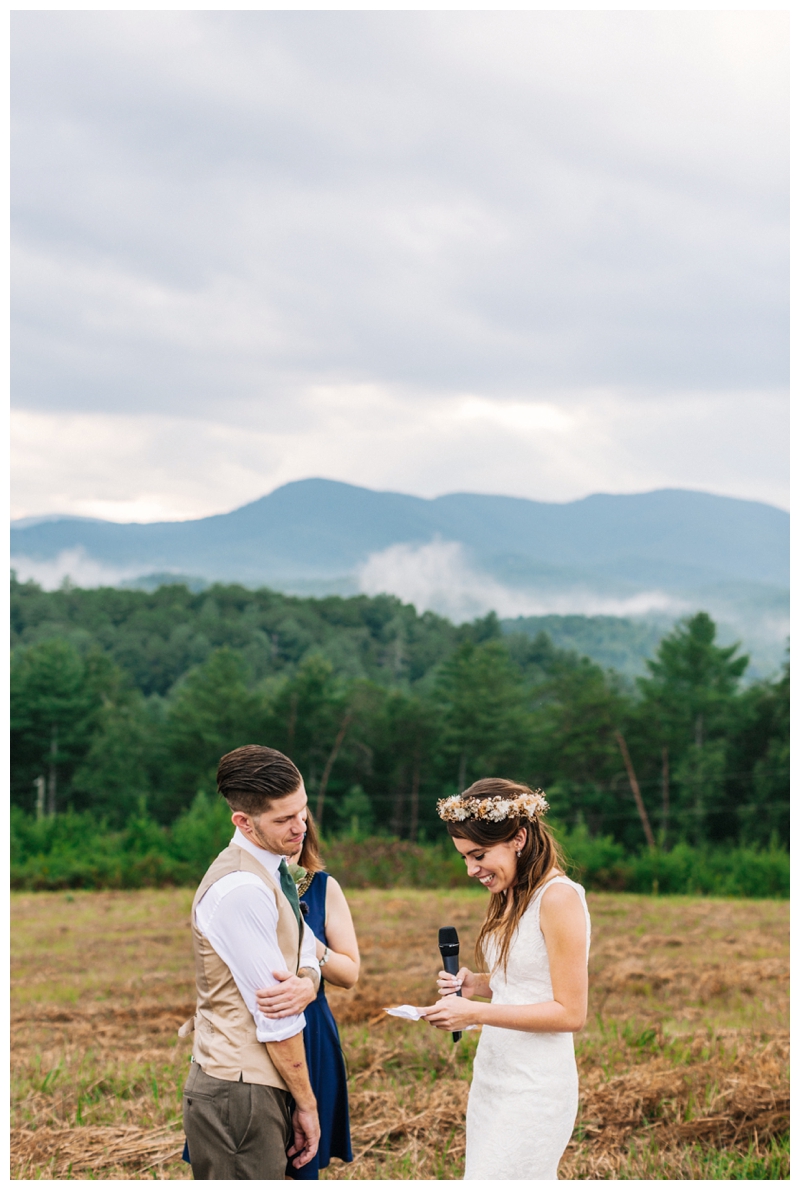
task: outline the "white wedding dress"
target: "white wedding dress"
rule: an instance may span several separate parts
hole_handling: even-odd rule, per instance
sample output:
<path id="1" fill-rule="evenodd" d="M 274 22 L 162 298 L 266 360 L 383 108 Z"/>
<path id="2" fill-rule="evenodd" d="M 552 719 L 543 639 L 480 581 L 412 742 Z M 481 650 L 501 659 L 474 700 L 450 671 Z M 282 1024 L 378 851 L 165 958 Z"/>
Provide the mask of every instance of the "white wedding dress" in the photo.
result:
<path id="1" fill-rule="evenodd" d="M 578 1107 L 578 1081 L 572 1033 L 535 1033 L 485 1025 L 478 1045 L 467 1110 L 465 1180 L 557 1179 L 558 1164 L 572 1135 Z M 583 888 L 566 877 L 556 875 L 538 890 L 522 917 L 511 943 L 506 976 L 499 968 L 491 974 L 492 1004 L 527 1005 L 553 1000 L 548 954 L 538 918 L 543 891 L 554 883 L 565 883 L 577 891 L 586 914 L 588 962 L 590 921 Z M 491 970 L 495 964 L 496 950 L 490 938 L 486 956 Z"/>

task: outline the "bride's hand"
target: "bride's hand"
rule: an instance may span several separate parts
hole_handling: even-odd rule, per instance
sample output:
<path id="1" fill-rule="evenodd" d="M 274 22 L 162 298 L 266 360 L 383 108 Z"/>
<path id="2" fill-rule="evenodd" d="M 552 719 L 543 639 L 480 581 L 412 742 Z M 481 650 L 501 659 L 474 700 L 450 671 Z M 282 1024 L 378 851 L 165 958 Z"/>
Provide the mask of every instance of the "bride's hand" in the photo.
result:
<path id="1" fill-rule="evenodd" d="M 479 1024 L 478 1015 L 482 1007 L 481 1003 L 473 1003 L 453 995 L 446 995 L 433 1006 L 420 1011 L 423 1017 L 431 1025 L 440 1029 L 455 1032 L 461 1031 L 470 1025 Z"/>
<path id="2" fill-rule="evenodd" d="M 460 987 L 462 998 L 471 999 L 476 993 L 476 975 L 466 967 L 462 967 L 455 976 L 444 971 L 440 971 L 437 980 L 437 985 L 440 996 L 448 996 L 457 992 Z"/>

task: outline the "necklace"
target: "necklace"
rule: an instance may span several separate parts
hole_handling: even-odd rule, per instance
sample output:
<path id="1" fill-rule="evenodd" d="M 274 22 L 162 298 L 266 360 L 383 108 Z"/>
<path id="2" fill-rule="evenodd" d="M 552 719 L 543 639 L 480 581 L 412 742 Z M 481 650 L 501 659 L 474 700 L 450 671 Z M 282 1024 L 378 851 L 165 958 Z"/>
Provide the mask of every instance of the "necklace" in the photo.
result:
<path id="1" fill-rule="evenodd" d="M 313 879 L 314 873 L 306 873 L 297 884 L 298 897 L 303 896 L 308 889 Z"/>

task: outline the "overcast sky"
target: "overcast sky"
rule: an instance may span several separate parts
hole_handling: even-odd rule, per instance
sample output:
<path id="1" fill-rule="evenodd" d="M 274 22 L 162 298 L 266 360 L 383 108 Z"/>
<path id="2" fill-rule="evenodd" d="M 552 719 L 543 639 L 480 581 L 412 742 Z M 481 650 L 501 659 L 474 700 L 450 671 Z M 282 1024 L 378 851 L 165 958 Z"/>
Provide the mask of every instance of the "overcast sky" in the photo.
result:
<path id="1" fill-rule="evenodd" d="M 761 12 L 39 12 L 12 15 L 14 517 L 61 511 L 128 521 L 196 517 L 238 506 L 289 480 L 317 475 L 428 496 L 465 489 L 563 501 L 590 494 L 685 486 L 788 506 L 788 14 Z"/>

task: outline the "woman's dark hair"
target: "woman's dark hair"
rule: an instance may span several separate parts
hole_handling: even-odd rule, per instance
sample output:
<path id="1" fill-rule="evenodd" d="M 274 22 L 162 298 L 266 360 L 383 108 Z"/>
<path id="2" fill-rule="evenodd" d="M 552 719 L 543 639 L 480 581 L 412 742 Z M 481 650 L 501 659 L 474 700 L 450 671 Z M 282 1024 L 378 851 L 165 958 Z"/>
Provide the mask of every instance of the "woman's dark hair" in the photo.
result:
<path id="1" fill-rule="evenodd" d="M 319 839 L 310 808 L 307 810 L 306 833 L 298 862 L 310 875 L 325 869 L 325 864 L 320 854 Z"/>
<path id="2" fill-rule="evenodd" d="M 546 875 L 554 868 L 563 869 L 563 858 L 557 842 L 539 819 L 512 817 L 499 822 L 470 818 L 445 823 L 452 838 L 463 838 L 488 848 L 499 843 L 511 841 L 522 827 L 526 830 L 526 838 L 517 861 L 517 880 L 507 893 L 512 899 L 512 910 L 506 915 L 507 898 L 503 893 L 491 894 L 488 910 L 476 943 L 476 961 L 480 970 L 487 970 L 485 944 L 491 935 L 499 945 L 497 965 L 506 970 L 511 939 L 534 894 Z M 513 799 L 523 794 L 533 792 L 527 785 L 500 778 L 485 778 L 476 782 L 460 795 L 462 799 L 480 800 L 493 797 Z"/>
<path id="3" fill-rule="evenodd" d="M 267 810 L 272 802 L 295 793 L 303 782 L 300 772 L 290 759 L 276 750 L 260 745 L 246 745 L 229 752 L 220 759 L 217 772 L 217 784 L 219 793 L 225 798 L 232 810 L 256 816 Z"/>

